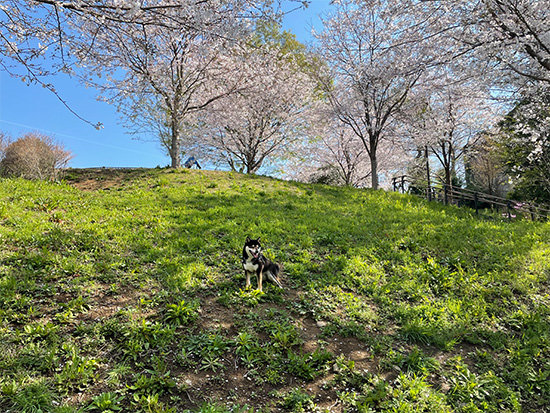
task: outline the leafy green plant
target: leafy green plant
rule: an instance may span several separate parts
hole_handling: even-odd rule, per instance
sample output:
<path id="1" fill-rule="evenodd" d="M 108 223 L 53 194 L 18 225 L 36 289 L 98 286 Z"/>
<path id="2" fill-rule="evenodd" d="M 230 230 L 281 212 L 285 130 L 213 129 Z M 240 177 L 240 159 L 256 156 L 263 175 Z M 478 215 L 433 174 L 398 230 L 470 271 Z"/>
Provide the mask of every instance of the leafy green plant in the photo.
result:
<path id="1" fill-rule="evenodd" d="M 460 358 L 456 358 L 455 363 L 454 370 L 449 378 L 450 386 L 448 397 L 449 401 L 454 408 L 460 411 L 471 412 L 498 412 L 502 411 L 517 412 L 521 411 L 518 395 L 504 383 L 502 379 L 497 376 L 491 371 L 481 375 L 478 375 L 470 371 Z"/>
<path id="2" fill-rule="evenodd" d="M 34 369 L 38 371 L 46 373 L 52 371 L 57 364 L 59 359 L 58 354 L 58 350 L 55 345 L 47 345 L 41 342 L 36 343 L 32 342 L 23 347 L 18 360 L 19 364 L 27 369 Z"/>
<path id="3" fill-rule="evenodd" d="M 414 374 L 401 374 L 398 378 L 392 390 L 388 394 L 392 398 L 385 398 L 380 403 L 380 407 L 386 411 L 421 411 L 439 413 L 451 413 L 452 409 L 446 402 L 444 395 L 434 390 L 427 380 L 425 376 L 418 376 Z"/>
<path id="4" fill-rule="evenodd" d="M 380 361 L 380 365 L 386 369 L 397 368 L 400 370 L 411 373 L 415 373 L 421 375 L 427 375 L 440 369 L 440 364 L 432 357 L 426 356 L 422 350 L 415 345 L 407 355 L 392 350 Z"/>
<path id="5" fill-rule="evenodd" d="M 188 337 L 184 344 L 184 348 L 193 356 L 212 359 L 221 356 L 233 343 L 232 341 L 227 339 L 217 331 L 212 331 L 210 332 L 204 332 L 200 334 Z"/>
<path id="6" fill-rule="evenodd" d="M 170 392 L 176 387 L 176 382 L 171 376 L 169 371 L 161 372 L 149 371 L 150 374 L 138 374 L 133 384 L 128 386 L 128 389 L 134 392 L 134 401 L 137 395 L 138 396 L 142 395 L 153 396 Z"/>
<path id="7" fill-rule="evenodd" d="M 299 354 L 289 351 L 287 355 L 288 359 L 288 371 L 300 378 L 309 381 L 326 372 L 333 359 L 332 353 L 321 349 L 317 349 L 313 353 Z"/>
<path id="8" fill-rule="evenodd" d="M 219 357 L 216 357 L 212 355 L 206 355 L 201 361 L 201 365 L 200 369 L 203 370 L 210 370 L 214 372 L 218 371 L 220 369 L 224 368 L 224 365 Z"/>
<path id="9" fill-rule="evenodd" d="M 246 331 L 243 331 L 238 333 L 235 339 L 235 345 L 236 349 L 235 350 L 238 355 L 244 355 L 256 351 L 258 348 L 258 342 L 256 337 L 252 334 Z"/>
<path id="10" fill-rule="evenodd" d="M 55 342 L 58 338 L 57 331 L 58 333 L 59 327 L 48 321 L 45 323 L 38 323 L 28 324 L 23 327 L 23 337 L 31 341 L 36 340 L 46 340 L 50 342 Z"/>
<path id="11" fill-rule="evenodd" d="M 94 397 L 91 403 L 88 407 L 87 410 L 95 412 L 110 413 L 123 410 L 121 405 L 120 405 L 123 400 L 123 396 L 117 394 L 113 392 L 106 392 Z"/>
<path id="12" fill-rule="evenodd" d="M 159 394 L 151 394 L 143 395 L 135 394 L 133 397 L 132 406 L 140 413 L 174 413 L 177 411 L 173 408 L 170 408 L 165 406 L 163 402 L 159 401 Z"/>
<path id="13" fill-rule="evenodd" d="M 308 394 L 300 389 L 294 389 L 288 393 L 289 394 L 284 395 L 281 402 L 281 406 L 286 409 L 292 412 L 309 412 L 314 411 L 315 407 L 316 407 L 313 401 L 313 397 Z"/>
<path id="14" fill-rule="evenodd" d="M 127 377 L 132 370 L 130 366 L 124 363 L 116 365 L 107 372 L 107 383 L 112 386 L 117 386 L 121 385 L 125 377 Z"/>
<path id="15" fill-rule="evenodd" d="M 265 293 L 256 289 L 248 289 L 244 290 L 240 289 L 236 295 L 236 299 L 240 302 L 247 306 L 252 307 L 256 307 L 265 295 Z"/>
<path id="16" fill-rule="evenodd" d="M 145 350 L 146 346 L 149 347 L 141 341 L 136 339 L 130 339 L 123 343 L 121 347 L 123 353 L 125 357 L 134 360 L 136 362 Z"/>
<path id="17" fill-rule="evenodd" d="M 71 300 L 66 303 L 62 304 L 61 306 L 72 311 L 76 313 L 80 313 L 89 310 L 90 306 L 89 305 L 89 298 L 88 298 L 81 295 Z"/>
<path id="18" fill-rule="evenodd" d="M 271 337 L 273 341 L 273 345 L 280 348 L 284 350 L 289 349 L 300 342 L 298 338 L 298 334 L 295 327 L 292 325 L 285 324 L 276 326 L 276 331 L 272 332 Z"/>
<path id="19" fill-rule="evenodd" d="M 124 329 L 123 334 L 124 338 L 120 345 L 124 352 L 135 359 L 140 353 L 153 347 L 164 347 L 169 345 L 175 333 L 175 326 L 168 326 L 158 322 L 152 322 L 145 319 L 138 319 L 127 324 Z"/>
<path id="20" fill-rule="evenodd" d="M 185 300 L 181 300 L 179 303 L 173 304 L 168 304 L 164 317 L 164 321 L 170 324 L 177 325 L 186 325 L 196 320 L 198 316 L 198 312 L 199 306 L 198 302 L 185 303 Z"/>
<path id="21" fill-rule="evenodd" d="M 61 371 L 55 375 L 55 379 L 56 383 L 60 389 L 66 392 L 84 389 L 89 383 L 93 382 L 97 379 L 97 375 L 96 371 L 98 367 L 99 363 L 96 359 L 90 359 L 84 358 L 75 353 L 73 353 L 67 361 Z"/>

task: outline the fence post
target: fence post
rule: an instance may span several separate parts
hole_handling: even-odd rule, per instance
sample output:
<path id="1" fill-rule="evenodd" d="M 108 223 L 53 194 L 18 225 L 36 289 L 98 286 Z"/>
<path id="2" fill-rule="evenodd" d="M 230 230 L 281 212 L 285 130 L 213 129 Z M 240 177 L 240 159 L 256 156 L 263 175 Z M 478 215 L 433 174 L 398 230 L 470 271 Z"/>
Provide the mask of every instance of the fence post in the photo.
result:
<path id="1" fill-rule="evenodd" d="M 397 190 L 396 177 L 393 177 L 392 179 L 393 191 L 396 192 L 397 192 Z"/>
<path id="2" fill-rule="evenodd" d="M 447 205 L 448 205 L 448 188 L 446 184 L 444 184 L 444 204 Z"/>
<path id="3" fill-rule="evenodd" d="M 508 219 L 511 220 L 511 202 L 509 201 L 507 201 L 507 211 Z"/>
<path id="4" fill-rule="evenodd" d="M 474 192 L 474 202 L 476 214 L 477 216 L 479 208 L 478 200 L 478 196 L 477 192 Z"/>
<path id="5" fill-rule="evenodd" d="M 534 208 L 532 204 L 529 204 L 529 210 L 532 222 L 533 221 L 535 220 Z"/>
<path id="6" fill-rule="evenodd" d="M 428 201 L 432 201 L 431 186 L 430 168 L 429 161 L 428 150 L 428 146 L 426 145 L 425 144 L 424 151 L 424 155 L 426 163 L 426 173 L 427 181 Z"/>
<path id="7" fill-rule="evenodd" d="M 401 184 L 402 192 L 404 195 L 405 191 L 405 176 L 404 174 L 401 178 Z"/>

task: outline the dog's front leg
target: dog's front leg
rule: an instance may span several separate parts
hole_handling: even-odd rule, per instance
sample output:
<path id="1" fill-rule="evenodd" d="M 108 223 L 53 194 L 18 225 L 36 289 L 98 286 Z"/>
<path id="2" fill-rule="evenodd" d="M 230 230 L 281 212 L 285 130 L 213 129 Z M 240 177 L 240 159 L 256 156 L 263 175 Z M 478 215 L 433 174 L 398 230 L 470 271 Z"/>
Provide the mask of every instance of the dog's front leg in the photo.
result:
<path id="1" fill-rule="evenodd" d="M 262 287 L 263 281 L 263 266 L 261 266 L 260 269 L 259 273 L 257 277 L 258 283 L 258 288 L 261 293 L 263 291 Z"/>
<path id="2" fill-rule="evenodd" d="M 251 284 L 250 279 L 250 272 L 246 270 L 245 271 L 246 277 L 246 281 L 245 288 L 249 288 Z"/>

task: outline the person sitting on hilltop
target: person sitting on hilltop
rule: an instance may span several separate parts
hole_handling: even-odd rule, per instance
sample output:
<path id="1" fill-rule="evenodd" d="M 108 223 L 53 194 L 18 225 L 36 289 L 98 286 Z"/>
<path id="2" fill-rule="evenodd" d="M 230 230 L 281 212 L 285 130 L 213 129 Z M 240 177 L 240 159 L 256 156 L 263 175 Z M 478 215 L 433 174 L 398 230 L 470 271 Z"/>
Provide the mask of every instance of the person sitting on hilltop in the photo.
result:
<path id="1" fill-rule="evenodd" d="M 191 168 L 195 165 L 198 169 L 202 169 L 198 162 L 193 155 L 185 161 L 184 166 L 187 168 Z"/>

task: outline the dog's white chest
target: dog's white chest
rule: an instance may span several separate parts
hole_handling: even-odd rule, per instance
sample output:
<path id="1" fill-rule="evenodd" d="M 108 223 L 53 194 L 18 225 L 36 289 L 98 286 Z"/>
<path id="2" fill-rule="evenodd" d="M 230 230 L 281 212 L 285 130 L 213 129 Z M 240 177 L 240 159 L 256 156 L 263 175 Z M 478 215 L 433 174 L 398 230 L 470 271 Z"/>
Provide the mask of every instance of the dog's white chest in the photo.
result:
<path id="1" fill-rule="evenodd" d="M 247 271 L 251 272 L 255 272 L 258 268 L 258 266 L 257 264 L 255 265 L 251 263 L 253 262 L 247 261 L 243 263 L 243 268 Z"/>

